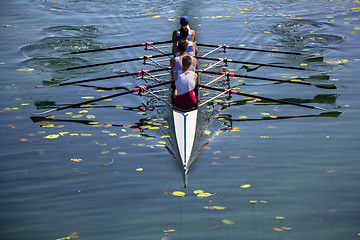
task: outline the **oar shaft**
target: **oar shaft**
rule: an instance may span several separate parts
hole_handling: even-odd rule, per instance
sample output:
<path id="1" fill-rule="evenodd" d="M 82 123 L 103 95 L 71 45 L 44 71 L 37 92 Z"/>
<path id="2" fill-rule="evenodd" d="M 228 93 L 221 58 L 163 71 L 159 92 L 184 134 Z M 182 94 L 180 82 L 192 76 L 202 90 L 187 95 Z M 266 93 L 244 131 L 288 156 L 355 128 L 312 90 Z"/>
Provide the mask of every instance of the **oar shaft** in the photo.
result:
<path id="1" fill-rule="evenodd" d="M 248 78 L 259 80 L 269 81 L 273 81 L 285 83 L 289 83 L 305 85 L 312 85 L 311 83 L 307 82 L 300 81 L 296 81 L 277 79 L 269 78 L 252 76 L 246 75 L 236 74 L 225 72 L 214 72 L 210 71 L 196 70 L 199 72 L 211 74 L 218 75 L 228 75 L 231 77 Z"/>
<path id="2" fill-rule="evenodd" d="M 89 65 L 73 67 L 68 68 L 60 70 L 57 71 L 64 71 L 80 69 L 85 68 L 100 66 L 107 65 L 116 64 L 121 63 L 134 61 L 153 58 L 157 58 L 167 56 L 172 55 L 172 53 L 165 53 L 167 54 L 163 54 L 151 56 L 145 56 L 134 58 L 121 60 L 108 62 L 101 63 Z"/>
<path id="3" fill-rule="evenodd" d="M 270 50 L 260 49 L 250 48 L 240 47 L 230 46 L 223 44 L 225 45 L 219 45 L 207 44 L 197 43 L 197 46 L 212 47 L 222 47 L 225 49 L 233 49 L 249 51 L 267 52 L 274 53 L 286 54 L 299 55 L 310 55 L 308 54 L 296 52 L 283 51 L 275 50 Z"/>
<path id="4" fill-rule="evenodd" d="M 121 46 L 106 48 L 95 49 L 91 50 L 87 50 L 74 52 L 66 53 L 67 54 L 77 54 L 93 52 L 102 51 L 111 50 L 115 50 L 128 48 L 137 47 L 153 45 L 161 44 L 172 43 L 172 40 L 168 40 L 170 41 L 164 41 L 154 42 L 148 43 L 132 44 Z"/>
<path id="5" fill-rule="evenodd" d="M 233 90 L 211 87 L 204 85 L 197 84 L 197 86 L 203 88 L 216 91 L 229 92 L 232 94 L 234 94 L 249 97 L 253 98 L 257 98 L 270 101 L 279 103 L 293 105 L 308 108 L 312 109 L 325 110 L 325 109 L 319 107 L 306 105 L 302 104 L 295 103 L 282 100 L 272 99 L 273 98 L 264 97 L 256 95 L 249 94 L 238 92 Z"/>
<path id="6" fill-rule="evenodd" d="M 148 86 L 140 86 L 131 90 L 129 90 L 125 92 L 117 93 L 112 95 L 106 96 L 99 98 L 86 101 L 79 103 L 73 104 L 66 106 L 53 109 L 40 113 L 39 114 L 39 115 L 49 113 L 54 111 L 58 111 L 62 110 L 79 106 L 88 104 L 99 101 L 103 100 L 120 96 L 140 91 L 142 89 L 150 89 L 158 87 L 163 85 L 170 84 L 174 82 L 173 80 L 169 81 L 168 81 L 152 85 Z"/>
<path id="7" fill-rule="evenodd" d="M 292 69 L 297 70 L 311 70 L 309 69 L 308 69 L 300 67 L 282 66 L 282 65 L 267 64 L 254 62 L 243 61 L 228 59 L 225 58 L 224 61 L 225 63 L 230 62 L 234 63 L 247 64 L 262 66 L 278 68 Z M 196 58 L 201 59 L 214 61 L 218 61 L 223 60 L 220 58 L 216 58 L 204 57 L 199 56 Z"/>
<path id="8" fill-rule="evenodd" d="M 167 68 L 159 69 L 145 70 L 129 73 L 120 74 L 106 77 L 102 77 L 89 79 L 82 80 L 70 82 L 65 82 L 57 84 L 56 86 L 61 86 L 74 84 L 87 82 L 103 80 L 115 78 L 119 78 L 123 77 L 130 76 L 138 75 L 143 73 L 143 71 L 146 72 L 157 72 L 161 71 L 170 70 L 171 68 L 169 67 Z"/>

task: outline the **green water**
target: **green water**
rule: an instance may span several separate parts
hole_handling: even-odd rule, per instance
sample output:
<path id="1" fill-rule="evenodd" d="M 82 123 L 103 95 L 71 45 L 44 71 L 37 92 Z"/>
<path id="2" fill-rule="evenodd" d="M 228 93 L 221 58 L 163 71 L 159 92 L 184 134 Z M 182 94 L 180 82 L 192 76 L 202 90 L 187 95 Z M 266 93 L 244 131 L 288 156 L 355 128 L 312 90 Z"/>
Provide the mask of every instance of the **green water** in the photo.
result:
<path id="1" fill-rule="evenodd" d="M 358 164 L 360 132 L 359 119 L 360 14 L 358 1 L 234 1 L 105 1 L 39 1 L 18 0 L 1 2 L 0 51 L 1 72 L 0 91 L 0 231 L 1 239 L 61 239 L 76 231 L 80 239 L 160 239 L 165 236 L 164 230 L 169 229 L 168 238 L 176 239 L 358 239 L 360 216 Z M 311 83 L 335 83 L 339 89 L 328 89 L 247 79 L 233 79 L 230 84 L 248 93 L 325 108 L 321 111 L 266 101 L 250 102 L 234 95 L 230 102 L 204 106 L 200 109 L 201 125 L 198 129 L 199 144 L 209 143 L 197 157 L 189 172 L 188 187 L 183 189 L 184 181 L 181 169 L 171 155 L 162 145 L 169 144 L 166 135 L 173 135 L 170 110 L 163 103 L 152 98 L 128 95 L 94 104 L 95 108 L 73 108 L 51 113 L 55 118 L 33 118 L 35 114 L 49 109 L 83 101 L 88 97 L 96 98 L 117 92 L 111 88 L 132 88 L 141 82 L 135 77 L 92 82 L 83 87 L 77 85 L 46 88 L 37 87 L 65 81 L 72 81 L 137 71 L 149 67 L 135 62 L 62 72 L 54 71 L 63 68 L 136 57 L 155 53 L 136 48 L 76 55 L 61 55 L 66 52 L 154 41 L 170 40 L 172 31 L 178 27 L 178 17 L 185 14 L 191 18 L 190 26 L 197 32 L 197 43 L 224 44 L 254 48 L 320 54 L 320 57 L 300 56 L 232 50 L 212 56 L 239 60 L 310 68 L 317 71 L 304 71 L 250 66 L 246 68 L 241 64 L 229 64 L 229 69 L 237 73 L 286 80 L 301 76 Z M 201 198 L 195 194 L 196 189 L 212 195 Z M 183 197 L 177 197 L 175 191 L 186 193 Z M 203 54 L 210 49 L 199 48 Z M 88 124 L 96 121 L 100 125 Z"/>

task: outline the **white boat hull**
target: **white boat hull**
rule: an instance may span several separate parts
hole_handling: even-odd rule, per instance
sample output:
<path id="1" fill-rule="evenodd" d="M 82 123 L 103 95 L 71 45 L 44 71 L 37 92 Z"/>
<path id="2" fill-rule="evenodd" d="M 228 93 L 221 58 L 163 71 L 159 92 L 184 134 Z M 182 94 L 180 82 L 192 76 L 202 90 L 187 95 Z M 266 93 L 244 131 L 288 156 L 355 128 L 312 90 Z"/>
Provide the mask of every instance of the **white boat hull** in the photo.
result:
<path id="1" fill-rule="evenodd" d="M 196 128 L 198 109 L 196 109 L 189 111 L 181 111 L 173 108 L 173 113 L 174 125 L 177 143 L 180 156 L 186 174 L 190 165 L 191 155 L 195 139 Z"/>

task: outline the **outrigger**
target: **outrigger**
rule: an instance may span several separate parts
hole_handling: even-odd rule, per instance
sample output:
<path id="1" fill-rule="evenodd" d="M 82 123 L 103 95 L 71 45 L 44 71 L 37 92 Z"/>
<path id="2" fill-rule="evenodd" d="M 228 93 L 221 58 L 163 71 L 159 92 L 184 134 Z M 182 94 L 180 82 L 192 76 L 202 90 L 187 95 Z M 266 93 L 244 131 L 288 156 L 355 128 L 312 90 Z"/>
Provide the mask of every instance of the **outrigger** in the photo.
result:
<path id="1" fill-rule="evenodd" d="M 200 107 L 212 101 L 225 95 L 240 95 L 257 99 L 265 100 L 283 104 L 287 104 L 319 110 L 326 110 L 320 107 L 269 98 L 237 91 L 230 88 L 225 88 L 210 86 L 224 80 L 228 83 L 232 77 L 279 82 L 284 83 L 310 85 L 321 88 L 330 89 L 336 89 L 336 85 L 332 83 L 312 83 L 299 80 L 295 81 L 243 75 L 230 72 L 222 72 L 210 71 L 211 68 L 215 68 L 221 64 L 238 63 L 257 65 L 267 67 L 274 67 L 310 71 L 315 71 L 310 69 L 295 67 L 289 67 L 281 65 L 266 64 L 233 60 L 225 58 L 211 58 L 206 56 L 212 53 L 222 51 L 224 52 L 229 49 L 252 51 L 268 52 L 279 54 L 310 55 L 308 54 L 289 52 L 284 52 L 276 50 L 268 50 L 239 47 L 231 47 L 227 45 L 221 45 L 203 44 L 197 43 L 198 47 L 214 48 L 208 52 L 198 57 L 199 60 L 214 61 L 218 61 L 204 69 L 198 69 L 197 72 L 201 75 L 213 76 L 210 80 L 205 83 L 199 82 L 197 85 L 197 91 L 198 105 L 192 109 L 186 110 L 180 109 L 174 106 L 171 100 L 167 104 L 172 108 L 172 112 L 176 142 L 184 173 L 187 176 L 192 161 L 198 118 L 198 112 Z M 150 69 L 104 77 L 95 78 L 69 82 L 63 82 L 40 87 L 61 86 L 79 84 L 95 81 L 133 76 L 139 76 L 143 79 L 151 79 L 158 82 L 147 86 L 142 85 L 126 91 L 103 97 L 45 111 L 38 114 L 45 114 L 56 111 L 87 105 L 91 103 L 132 93 L 143 92 L 166 102 L 163 98 L 150 90 L 167 85 L 167 89 L 171 89 L 174 81 L 165 81 L 151 74 L 164 71 L 168 73 L 161 75 L 170 75 L 170 68 L 161 64 L 161 61 L 168 61 L 168 58 L 157 61 L 155 59 L 169 57 L 172 53 L 165 52 L 155 45 L 161 45 L 173 42 L 171 41 L 161 41 L 163 42 L 145 43 L 115 47 L 67 53 L 70 54 L 76 54 L 119 49 L 144 46 L 146 50 L 154 50 L 160 53 L 159 55 L 141 57 L 97 64 L 67 68 L 58 71 L 65 71 L 83 68 L 141 60 L 145 64 L 151 64 L 161 68 Z M 200 90 L 205 91 L 221 92 L 215 96 L 205 100 L 201 98 Z"/>

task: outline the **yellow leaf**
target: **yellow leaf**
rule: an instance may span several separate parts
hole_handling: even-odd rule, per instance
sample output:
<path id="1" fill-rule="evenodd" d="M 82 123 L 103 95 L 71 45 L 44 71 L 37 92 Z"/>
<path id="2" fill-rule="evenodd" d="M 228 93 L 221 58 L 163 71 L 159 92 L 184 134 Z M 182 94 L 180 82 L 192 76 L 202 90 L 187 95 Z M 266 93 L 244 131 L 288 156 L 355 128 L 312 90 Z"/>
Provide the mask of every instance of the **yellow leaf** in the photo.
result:
<path id="1" fill-rule="evenodd" d="M 172 194 L 172 195 L 180 197 L 184 197 L 185 195 L 185 193 L 180 191 L 174 191 Z"/>
<path id="2" fill-rule="evenodd" d="M 258 202 L 257 200 L 250 200 L 249 202 L 252 204 L 254 204 Z"/>
<path id="3" fill-rule="evenodd" d="M 50 135 L 43 137 L 49 139 L 54 139 L 59 137 L 61 135 L 57 134 L 54 134 Z"/>
<path id="4" fill-rule="evenodd" d="M 286 218 L 282 216 L 281 216 L 276 216 L 275 218 L 279 220 L 282 220 Z"/>
<path id="5" fill-rule="evenodd" d="M 143 171 L 143 168 L 138 168 L 135 170 L 139 172 Z"/>
<path id="6" fill-rule="evenodd" d="M 213 195 L 209 193 L 200 193 L 196 195 L 198 196 L 196 197 L 208 197 Z"/>
<path id="7" fill-rule="evenodd" d="M 243 184 L 245 185 L 241 185 L 240 187 L 246 189 L 246 188 L 250 188 L 252 186 L 249 184 Z"/>
<path id="8" fill-rule="evenodd" d="M 163 231 L 164 233 L 175 232 L 175 229 L 163 229 Z"/>
<path id="9" fill-rule="evenodd" d="M 83 159 L 78 158 L 80 159 L 74 158 L 70 160 L 74 162 L 79 162 L 83 160 Z"/>
<path id="10" fill-rule="evenodd" d="M 235 223 L 236 222 L 234 222 L 230 220 L 222 220 L 223 223 L 229 225 L 231 225 Z"/>
<path id="11" fill-rule="evenodd" d="M 83 110 L 79 111 L 79 113 L 87 113 L 89 111 L 87 110 Z"/>
<path id="12" fill-rule="evenodd" d="M 227 208 L 226 207 L 220 206 L 213 206 L 212 205 L 213 209 L 219 210 L 223 210 Z"/>
<path id="13" fill-rule="evenodd" d="M 282 227 L 283 229 L 288 231 L 293 229 L 290 227 Z"/>
<path id="14" fill-rule="evenodd" d="M 261 115 L 266 116 L 270 116 L 270 113 L 268 113 L 262 112 Z"/>
<path id="15" fill-rule="evenodd" d="M 118 152 L 119 155 L 126 155 L 128 153 L 124 152 Z"/>
<path id="16" fill-rule="evenodd" d="M 164 135 L 159 138 L 170 138 L 170 135 Z"/>
<path id="17" fill-rule="evenodd" d="M 87 115 L 87 118 L 90 119 L 94 119 L 96 117 L 93 115 Z"/>
<path id="18" fill-rule="evenodd" d="M 93 99 L 95 97 L 91 96 L 84 96 L 80 98 L 84 99 Z"/>
<path id="19" fill-rule="evenodd" d="M 211 131 L 207 130 L 203 131 L 203 133 L 207 135 L 211 134 Z"/>
<path id="20" fill-rule="evenodd" d="M 280 231 L 284 231 L 284 229 L 280 228 L 273 228 L 274 230 L 280 232 Z"/>
<path id="21" fill-rule="evenodd" d="M 196 190 L 192 193 L 196 194 L 200 194 L 204 192 L 203 190 Z"/>

